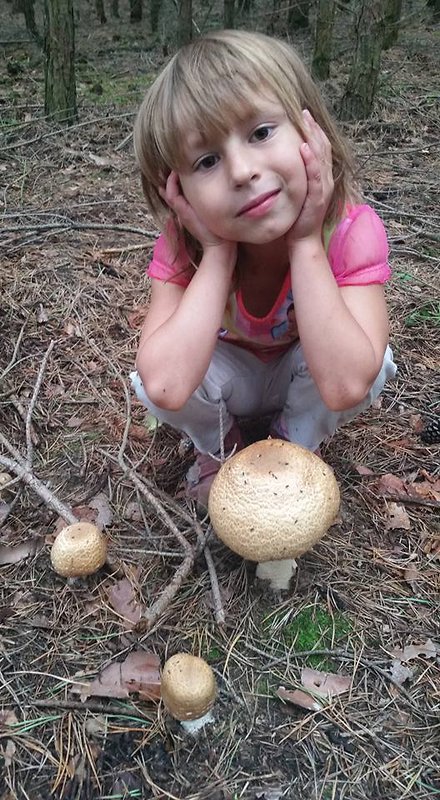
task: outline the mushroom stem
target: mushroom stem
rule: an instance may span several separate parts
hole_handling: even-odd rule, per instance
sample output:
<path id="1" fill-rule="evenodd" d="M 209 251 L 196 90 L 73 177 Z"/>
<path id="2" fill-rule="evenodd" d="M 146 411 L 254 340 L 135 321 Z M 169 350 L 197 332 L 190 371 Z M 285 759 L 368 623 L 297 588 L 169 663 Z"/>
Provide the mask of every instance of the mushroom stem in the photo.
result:
<path id="1" fill-rule="evenodd" d="M 257 564 L 256 575 L 258 579 L 269 581 L 270 586 L 274 591 L 288 590 L 290 581 L 297 568 L 297 563 L 294 558 L 285 559 L 261 562 Z"/>
<path id="2" fill-rule="evenodd" d="M 191 720 L 187 720 L 179 721 L 184 730 L 193 735 L 196 735 L 205 725 L 214 723 L 214 718 L 211 711 L 209 711 L 201 717 L 196 719 Z"/>

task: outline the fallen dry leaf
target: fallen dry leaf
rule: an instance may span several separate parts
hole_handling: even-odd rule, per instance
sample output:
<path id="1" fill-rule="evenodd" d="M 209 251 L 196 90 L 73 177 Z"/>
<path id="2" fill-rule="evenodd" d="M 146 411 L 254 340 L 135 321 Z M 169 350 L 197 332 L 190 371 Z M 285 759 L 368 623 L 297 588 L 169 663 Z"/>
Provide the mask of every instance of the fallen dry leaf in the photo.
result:
<path id="1" fill-rule="evenodd" d="M 100 492 L 89 501 L 89 506 L 97 512 L 96 519 L 96 526 L 101 529 L 110 526 L 113 520 L 113 513 L 110 507 L 109 499 L 104 492 Z"/>
<path id="2" fill-rule="evenodd" d="M 28 557 L 33 556 L 42 548 L 42 541 L 34 539 L 25 541 L 15 546 L 0 545 L 0 565 L 11 564 L 18 563 Z"/>
<path id="3" fill-rule="evenodd" d="M 403 665 L 399 659 L 394 659 L 391 666 L 391 679 L 401 687 L 405 682 L 413 677 L 413 671 L 407 667 Z"/>
<path id="4" fill-rule="evenodd" d="M 307 710 L 318 711 L 322 710 L 323 706 L 313 697 L 309 694 L 301 690 L 289 690 L 284 687 L 279 687 L 277 691 L 277 696 L 281 699 L 291 703 Z"/>
<path id="5" fill-rule="evenodd" d="M 18 723 L 18 721 L 14 711 L 8 709 L 0 710 L 0 732 L 8 733 L 8 728 Z M 6 744 L 2 753 L 4 761 L 4 766 L 7 767 L 11 766 L 16 750 L 14 740 L 6 738 Z"/>
<path id="6" fill-rule="evenodd" d="M 352 680 L 349 676 L 345 676 L 332 673 L 328 673 L 306 667 L 301 670 L 301 682 L 305 689 L 309 689 L 323 697 L 327 698 L 347 692 L 351 686 Z"/>
<path id="7" fill-rule="evenodd" d="M 405 569 L 403 575 L 404 579 L 411 587 L 412 591 L 417 591 L 417 582 L 424 579 L 422 575 L 417 568 L 413 567 L 408 567 L 410 568 Z"/>
<path id="8" fill-rule="evenodd" d="M 149 306 L 147 305 L 140 306 L 134 311 L 127 314 L 127 319 L 129 326 L 133 329 L 138 329 L 142 328 Z"/>
<path id="9" fill-rule="evenodd" d="M 133 585 L 127 578 L 123 578 L 115 584 L 111 586 L 108 592 L 108 596 L 110 604 L 115 611 L 119 614 L 126 629 L 132 629 L 140 620 L 145 610 L 145 606 L 138 601 Z"/>
<path id="10" fill-rule="evenodd" d="M 353 465 L 357 473 L 362 476 L 370 476 L 375 474 L 374 471 L 367 467 L 361 464 L 354 463 Z"/>
<path id="11" fill-rule="evenodd" d="M 385 530 L 396 529 L 411 530 L 411 522 L 407 512 L 403 506 L 393 502 L 389 502 L 386 507 L 386 514 L 387 518 L 385 522 Z"/>
<path id="12" fill-rule="evenodd" d="M 81 683 L 73 684 L 71 688 L 72 693 L 80 695 L 83 701 L 92 696 L 98 696 L 118 698 L 124 698 L 129 697 L 130 693 L 138 693 L 140 698 L 146 700 L 159 700 L 161 695 L 160 686 L 160 660 L 155 654 L 142 650 L 137 650 L 131 652 L 123 662 L 114 663 L 104 668 L 96 679 L 89 683 Z"/>
<path id="13" fill-rule="evenodd" d="M 375 484 L 378 494 L 385 496 L 397 497 L 402 499 L 407 498 L 415 500 L 422 499 L 440 501 L 440 479 L 435 479 L 424 471 L 423 473 L 426 480 L 420 481 L 406 481 L 395 475 L 389 473 L 381 476 Z"/>
<path id="14" fill-rule="evenodd" d="M 406 662 L 416 658 L 422 655 L 428 658 L 435 658 L 440 651 L 439 646 L 430 639 L 428 639 L 425 644 L 415 645 L 407 645 L 401 650 L 392 650 L 391 655 L 402 662 Z"/>

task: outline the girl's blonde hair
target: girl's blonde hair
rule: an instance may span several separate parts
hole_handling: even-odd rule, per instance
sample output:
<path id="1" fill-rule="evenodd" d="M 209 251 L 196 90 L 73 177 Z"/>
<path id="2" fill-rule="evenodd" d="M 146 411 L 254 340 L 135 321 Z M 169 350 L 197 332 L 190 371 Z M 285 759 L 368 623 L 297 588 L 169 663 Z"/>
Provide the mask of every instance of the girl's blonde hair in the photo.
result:
<path id="1" fill-rule="evenodd" d="M 253 101 L 260 96 L 275 97 L 299 132 L 305 134 L 302 115 L 303 109 L 307 108 L 329 138 L 332 147 L 334 191 L 325 221 L 336 221 L 347 203 L 355 199 L 357 195 L 352 182 L 353 172 L 351 158 L 341 135 L 327 110 L 318 90 L 303 63 L 291 46 L 284 42 L 259 33 L 236 30 L 213 31 L 180 49 L 170 61 L 148 91 L 139 110 L 134 130 L 134 147 L 141 174 L 142 186 L 149 208 L 160 226 L 170 217 L 170 211 L 160 196 L 158 189 L 164 186 L 171 170 L 179 171 L 183 164 L 184 141 L 188 131 L 195 130 L 206 138 L 227 132 L 234 123 L 253 112 Z"/>

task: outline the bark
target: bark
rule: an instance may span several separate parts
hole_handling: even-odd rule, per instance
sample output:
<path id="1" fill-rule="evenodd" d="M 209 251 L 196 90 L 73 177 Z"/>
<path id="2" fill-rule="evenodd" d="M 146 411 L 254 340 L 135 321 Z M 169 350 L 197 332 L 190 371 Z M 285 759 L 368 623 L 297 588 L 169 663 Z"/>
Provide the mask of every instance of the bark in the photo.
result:
<path id="1" fill-rule="evenodd" d="M 316 21 L 314 51 L 312 63 L 312 74 L 315 79 L 323 80 L 328 78 L 330 73 L 330 65 L 332 54 L 332 45 L 333 31 L 335 16 L 335 4 L 334 0 L 318 0 L 318 5 Z"/>
<path id="2" fill-rule="evenodd" d="M 230 29 L 234 28 L 234 18 L 235 4 L 235 0 L 224 0 L 224 26 L 226 29 Z"/>
<path id="3" fill-rule="evenodd" d="M 182 46 L 188 43 L 192 40 L 192 0 L 179 0 L 178 9 L 178 21 L 177 40 L 178 46 Z"/>
<path id="4" fill-rule="evenodd" d="M 386 0 L 384 4 L 384 19 L 385 23 L 384 42 L 383 49 L 387 49 L 396 44 L 398 37 L 400 20 L 402 8 L 402 0 Z"/>
<path id="5" fill-rule="evenodd" d="M 268 18 L 267 27 L 267 33 L 272 34 L 275 32 L 277 22 L 279 21 L 280 13 L 281 0 L 272 0 L 272 8 L 271 13 Z"/>
<path id="6" fill-rule="evenodd" d="M 143 0 L 130 0 L 130 22 L 133 23 L 141 22 L 142 20 L 143 4 Z"/>
<path id="7" fill-rule="evenodd" d="M 161 6 L 161 0 L 150 0 L 150 23 L 152 33 L 157 33 L 160 14 Z"/>
<path id="8" fill-rule="evenodd" d="M 384 27 L 383 4 L 382 0 L 360 0 L 355 21 L 355 50 L 349 78 L 341 103 L 341 118 L 345 120 L 354 120 L 368 117 L 372 110 L 378 81 L 384 37 Z"/>
<path id="9" fill-rule="evenodd" d="M 96 12 L 98 19 L 101 24 L 105 24 L 107 21 L 105 13 L 104 4 L 103 0 L 95 0 L 95 4 Z"/>
<path id="10" fill-rule="evenodd" d="M 44 42 L 45 64 L 45 114 L 62 123 L 70 124 L 77 118 L 76 91 L 74 59 L 75 48 L 73 10 L 72 0 L 45 0 L 45 38 Z"/>
<path id="11" fill-rule="evenodd" d="M 287 24 L 288 31 L 291 32 L 299 28 L 307 28 L 309 24 L 309 14 L 310 0 L 289 0 Z"/>

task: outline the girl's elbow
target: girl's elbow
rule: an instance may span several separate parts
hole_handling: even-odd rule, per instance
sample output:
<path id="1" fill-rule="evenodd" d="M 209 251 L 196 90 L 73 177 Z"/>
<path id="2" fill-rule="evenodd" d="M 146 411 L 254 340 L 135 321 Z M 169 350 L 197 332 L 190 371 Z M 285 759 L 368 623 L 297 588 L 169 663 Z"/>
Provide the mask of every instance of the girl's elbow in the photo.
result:
<path id="1" fill-rule="evenodd" d="M 323 399 L 327 407 L 334 412 L 343 412 L 355 408 L 363 403 L 368 396 L 372 385 L 375 379 L 370 382 L 353 382 L 349 384 L 338 384 L 333 387 L 328 387 L 323 393 Z"/>

